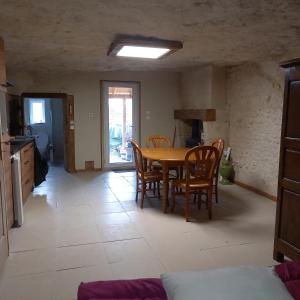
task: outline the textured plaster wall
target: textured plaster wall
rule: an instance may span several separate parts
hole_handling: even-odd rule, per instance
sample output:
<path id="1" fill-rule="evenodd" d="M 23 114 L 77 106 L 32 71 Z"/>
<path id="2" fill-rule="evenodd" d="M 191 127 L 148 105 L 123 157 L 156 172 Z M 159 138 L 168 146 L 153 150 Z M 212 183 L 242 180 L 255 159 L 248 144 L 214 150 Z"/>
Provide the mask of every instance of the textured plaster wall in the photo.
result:
<path id="1" fill-rule="evenodd" d="M 284 73 L 276 63 L 269 62 L 267 63 L 251 63 L 229 68 L 227 75 L 227 98 L 230 124 L 229 129 L 229 142 L 232 149 L 232 155 L 234 163 L 236 175 L 236 180 L 246 183 L 272 195 L 276 195 L 277 191 L 277 182 L 279 158 L 281 126 L 283 96 L 284 80 Z"/>
<path id="2" fill-rule="evenodd" d="M 209 143 L 216 138 L 223 138 L 227 143 L 228 139 L 228 118 L 226 96 L 226 69 L 222 67 L 206 66 L 188 70 L 181 73 L 180 88 L 180 96 L 183 108 L 188 109 L 207 109 L 212 108 L 216 109 L 216 121 L 212 122 L 203 122 L 203 138 L 205 143 Z M 191 128 L 188 126 L 183 126 L 182 122 L 177 122 L 180 129 L 180 138 L 183 142 L 186 136 L 191 134 Z"/>
<path id="3" fill-rule="evenodd" d="M 141 81 L 141 103 L 140 107 L 141 125 L 141 143 L 145 144 L 146 137 L 153 134 L 160 134 L 172 136 L 175 124 L 173 116 L 173 110 L 182 107 L 179 98 L 179 73 L 173 72 L 82 72 L 56 76 L 52 75 L 42 76 L 33 74 L 9 71 L 8 69 L 8 79 L 15 83 L 16 88 L 10 92 L 20 93 L 25 92 L 63 92 L 74 95 L 75 107 L 75 143 L 76 169 L 84 169 L 84 164 L 86 160 L 94 160 L 96 168 L 101 167 L 101 144 L 100 140 L 101 126 L 100 103 L 100 80 Z M 146 115 L 150 116 L 150 120 L 146 118 Z"/>

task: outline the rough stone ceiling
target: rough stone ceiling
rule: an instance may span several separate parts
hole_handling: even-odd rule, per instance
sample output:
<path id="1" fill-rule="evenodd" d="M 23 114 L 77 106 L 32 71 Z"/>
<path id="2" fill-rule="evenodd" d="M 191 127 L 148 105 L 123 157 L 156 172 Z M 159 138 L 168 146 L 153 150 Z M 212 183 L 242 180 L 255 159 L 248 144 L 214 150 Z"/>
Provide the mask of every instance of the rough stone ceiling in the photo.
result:
<path id="1" fill-rule="evenodd" d="M 6 59 L 8 68 L 35 71 L 91 71 L 124 70 L 155 70 L 159 69 L 176 70 L 197 65 L 212 63 L 218 65 L 231 65 L 243 62 L 269 59 L 282 60 L 300 56 L 300 0 L 158 0 L 39 0 L 0 0 L 0 35 L 4 38 L 6 46 Z M 106 56 L 107 49 L 117 34 L 141 35 L 180 41 L 184 42 L 184 48 L 173 55 L 161 60 L 155 61 L 110 57 Z"/>

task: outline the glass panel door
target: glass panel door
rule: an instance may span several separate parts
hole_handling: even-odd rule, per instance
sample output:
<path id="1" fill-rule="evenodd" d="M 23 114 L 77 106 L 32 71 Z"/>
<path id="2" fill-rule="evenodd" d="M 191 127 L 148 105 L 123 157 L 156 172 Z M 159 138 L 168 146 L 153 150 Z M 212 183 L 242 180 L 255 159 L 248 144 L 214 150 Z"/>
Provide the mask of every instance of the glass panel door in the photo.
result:
<path id="1" fill-rule="evenodd" d="M 103 141 L 105 146 L 103 150 L 104 152 L 104 166 L 107 168 L 116 168 L 124 166 L 134 166 L 132 149 L 130 141 L 133 139 L 138 140 L 138 111 L 139 113 L 138 105 L 139 100 L 138 96 L 139 92 L 137 83 L 108 82 L 104 82 L 103 90 L 104 92 L 104 139 Z"/>

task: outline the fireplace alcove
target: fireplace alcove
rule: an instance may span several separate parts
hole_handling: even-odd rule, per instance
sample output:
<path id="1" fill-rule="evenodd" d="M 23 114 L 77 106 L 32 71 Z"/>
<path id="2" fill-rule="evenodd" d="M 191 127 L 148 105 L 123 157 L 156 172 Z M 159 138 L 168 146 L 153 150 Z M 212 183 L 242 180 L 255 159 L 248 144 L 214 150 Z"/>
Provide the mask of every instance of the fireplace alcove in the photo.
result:
<path id="1" fill-rule="evenodd" d="M 203 122 L 212 121 L 216 121 L 216 109 L 183 109 L 179 110 L 174 110 L 174 120 L 181 120 L 187 125 L 191 128 L 189 134 L 185 138 L 184 143 L 186 147 L 191 148 L 200 144 L 205 144 L 202 137 L 203 129 Z"/>

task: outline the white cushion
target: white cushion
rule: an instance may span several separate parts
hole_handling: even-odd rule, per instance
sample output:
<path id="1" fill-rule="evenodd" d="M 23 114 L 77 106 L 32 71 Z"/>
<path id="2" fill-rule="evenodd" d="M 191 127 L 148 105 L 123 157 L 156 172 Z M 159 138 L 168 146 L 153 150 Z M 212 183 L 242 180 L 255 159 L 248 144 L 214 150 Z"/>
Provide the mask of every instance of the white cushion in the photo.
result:
<path id="1" fill-rule="evenodd" d="M 292 300 L 292 298 L 279 277 L 274 273 L 272 268 L 243 266 L 235 268 L 228 268 L 194 272 L 183 272 L 165 273 L 160 275 L 169 300 L 199 300 L 203 299 L 214 300 L 287 300 Z"/>

